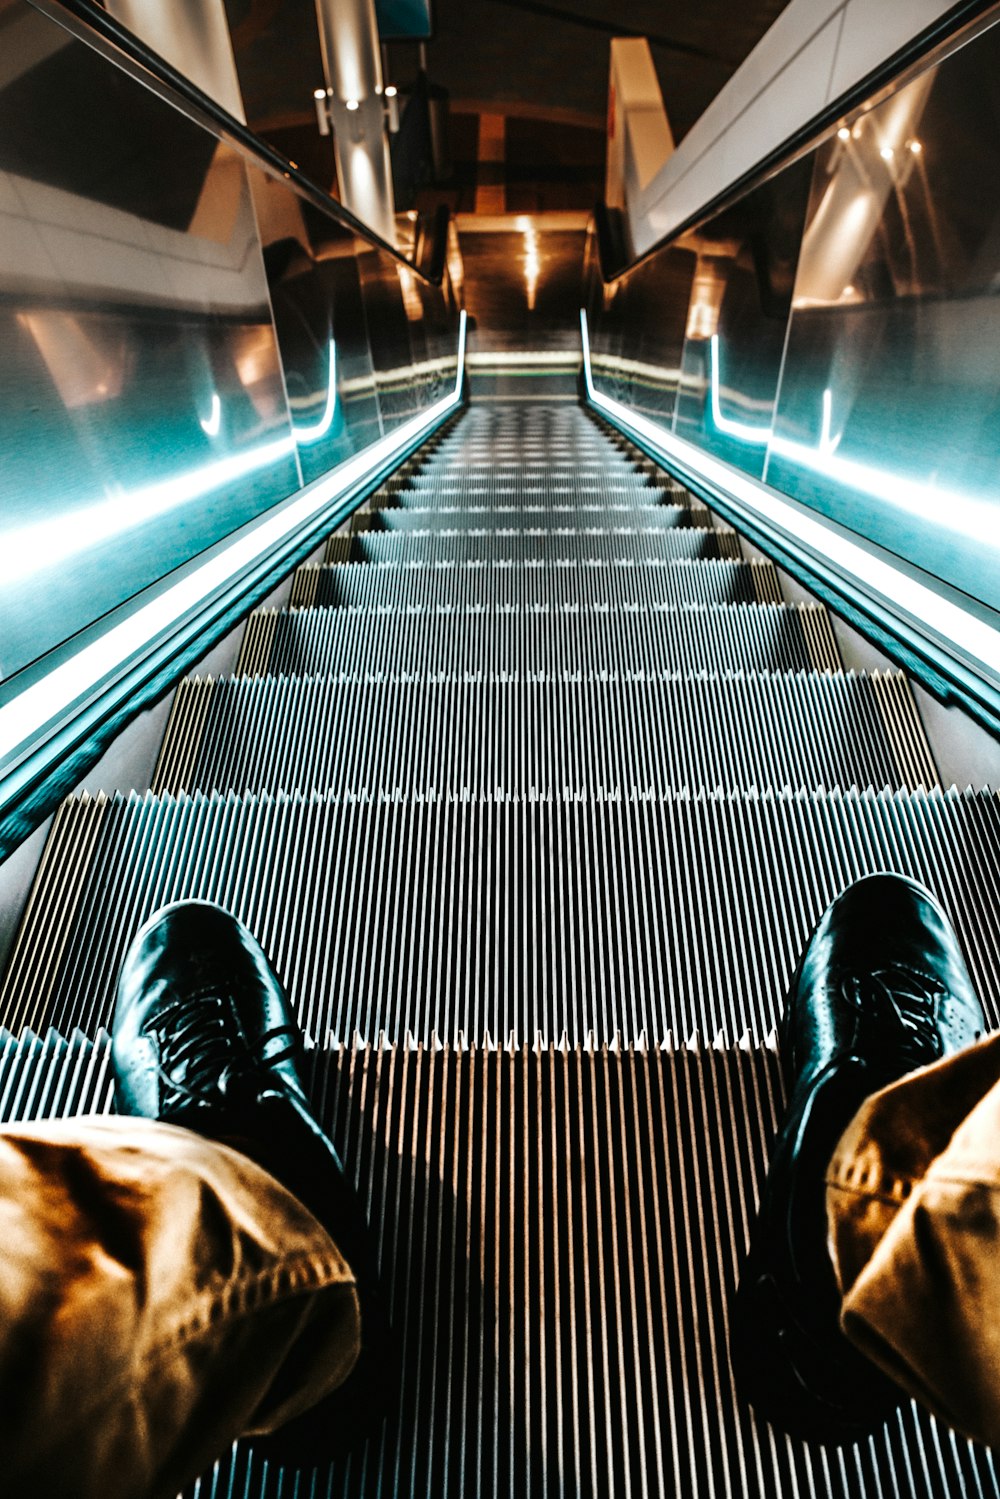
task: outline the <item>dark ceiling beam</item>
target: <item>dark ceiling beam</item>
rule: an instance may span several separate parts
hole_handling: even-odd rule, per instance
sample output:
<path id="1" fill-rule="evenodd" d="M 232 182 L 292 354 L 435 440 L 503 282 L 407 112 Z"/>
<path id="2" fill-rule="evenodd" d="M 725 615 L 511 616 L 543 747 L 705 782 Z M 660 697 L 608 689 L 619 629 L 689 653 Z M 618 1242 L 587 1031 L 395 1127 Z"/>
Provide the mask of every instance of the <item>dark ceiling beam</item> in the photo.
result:
<path id="1" fill-rule="evenodd" d="M 560 6 L 547 3 L 543 0 L 491 0 L 491 2 L 527 12 L 545 16 L 573 25 L 603 32 L 613 36 L 646 37 L 650 44 L 673 52 L 698 58 L 732 70 L 735 63 L 720 54 L 673 38 L 636 29 L 599 18 L 587 16 Z"/>

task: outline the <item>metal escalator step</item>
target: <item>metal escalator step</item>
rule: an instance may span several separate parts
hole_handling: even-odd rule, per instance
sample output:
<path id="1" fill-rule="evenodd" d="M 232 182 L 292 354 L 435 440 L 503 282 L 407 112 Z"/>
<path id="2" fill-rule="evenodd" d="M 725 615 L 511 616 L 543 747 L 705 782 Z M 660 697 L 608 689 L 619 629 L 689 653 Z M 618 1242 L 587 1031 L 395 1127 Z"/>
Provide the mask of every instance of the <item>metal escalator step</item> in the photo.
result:
<path id="1" fill-rule="evenodd" d="M 857 876 L 895 869 L 935 889 L 955 924 L 992 1026 L 1000 1019 L 1000 799 L 994 793 L 671 794 L 657 801 L 496 804 L 492 802 L 343 804 L 324 797 L 73 797 L 59 810 L 53 832 L 68 854 L 64 865 L 44 865 L 0 995 L 0 1021 L 16 1032 L 23 1026 L 93 1029 L 108 1022 L 122 954 L 141 923 L 167 900 L 196 897 L 219 901 L 246 921 L 274 960 L 309 1035 L 403 1038 L 511 1037 L 518 1042 L 623 1038 L 623 1043 L 718 1031 L 762 1041 L 774 1025 L 796 959 L 825 905 Z"/>
<path id="2" fill-rule="evenodd" d="M 605 432 L 604 426 L 594 422 L 580 407 L 573 405 L 539 407 L 498 403 L 487 408 L 473 404 L 449 436 L 466 439 L 473 438 L 480 440 L 505 438 L 516 441 L 544 440 L 555 443 L 562 441 L 593 440 Z"/>
<path id="3" fill-rule="evenodd" d="M 612 491 L 619 489 L 650 495 L 658 493 L 655 477 L 638 471 L 631 465 L 576 457 L 562 463 L 521 458 L 507 462 L 495 455 L 489 458 L 475 459 L 464 457 L 451 463 L 435 459 L 407 477 L 406 487 L 417 492 L 434 492 L 438 487 L 466 489 L 511 487 L 519 489 L 526 485 L 541 486 L 544 490 L 568 487 L 583 490 L 591 486 L 597 491 Z"/>
<path id="4" fill-rule="evenodd" d="M 385 1493 L 572 1499 L 640 1493 L 647 1499 L 719 1499 L 836 1494 L 838 1499 L 1000 1493 L 994 1458 L 907 1404 L 893 1421 L 855 1449 L 822 1449 L 774 1437 L 735 1397 L 727 1358 L 727 1311 L 745 1252 L 746 1227 L 762 1179 L 781 1093 L 773 1050 L 737 1045 L 721 1034 L 710 1045 L 623 1049 L 454 1045 L 431 1037 L 427 1045 L 326 1045 L 307 1054 L 308 1081 L 318 1113 L 367 1206 L 401 1353 L 400 1396 L 381 1433 L 351 1459 L 302 1477 L 265 1462 L 241 1444 L 192 1488 L 191 1499 L 288 1499 L 293 1493 L 354 1499 Z M 0 1044 L 2 1122 L 36 1118 L 34 1100 L 56 1078 L 51 1113 L 108 1111 L 109 1039 L 49 1034 Z"/>
<path id="5" fill-rule="evenodd" d="M 694 510 L 699 505 L 688 492 L 665 484 L 654 485 L 623 483 L 598 484 L 582 479 L 562 481 L 556 484 L 527 473 L 516 479 L 499 481 L 456 482 L 445 478 L 426 489 L 412 487 L 408 484 L 387 481 L 366 500 L 364 510 L 441 508 L 464 509 L 516 507 L 526 505 L 578 507 L 597 504 L 604 508 L 618 506 L 646 508 L 675 504 Z"/>
<path id="6" fill-rule="evenodd" d="M 466 489 L 536 486 L 544 489 L 549 486 L 585 489 L 591 486 L 598 491 L 624 490 L 654 496 L 660 488 L 648 475 L 637 472 L 631 464 L 608 462 L 607 458 L 590 460 L 581 456 L 561 464 L 528 459 L 507 462 L 498 457 L 475 459 L 464 457 L 448 463 L 436 458 L 407 478 L 407 487 L 417 492 L 432 491 L 438 487 Z"/>
<path id="7" fill-rule="evenodd" d="M 741 669 L 770 671 L 839 670 L 841 664 L 827 609 L 820 605 L 689 605 L 621 610 L 559 608 L 494 612 L 415 611 L 386 613 L 351 609 L 261 610 L 248 618 L 236 675 L 336 674 L 361 678 L 374 672 L 410 675 L 473 671 L 488 666 L 494 673 L 631 673 L 639 676 L 676 671 Z"/>
<path id="8" fill-rule="evenodd" d="M 54 1029 L 41 1036 L 28 1029 L 16 1037 L 6 1030 L 0 1030 L 0 1125 L 88 1113 L 103 1113 L 111 1110 L 113 1090 L 109 1035 L 100 1029 L 95 1040 L 76 1028 L 65 1037 Z"/>
<path id="9" fill-rule="evenodd" d="M 477 436 L 473 435 L 463 438 L 459 430 L 449 442 L 440 446 L 433 455 L 435 463 L 441 467 L 480 466 L 495 461 L 507 467 L 526 465 L 570 468 L 577 465 L 614 471 L 636 469 L 634 455 L 621 452 L 599 435 L 576 434 L 562 439 L 529 437 L 522 438 Z"/>
<path id="10" fill-rule="evenodd" d="M 707 514 L 676 505 L 590 505 L 542 505 L 415 508 L 384 508 L 377 511 L 358 511 L 352 519 L 352 531 L 403 533 L 442 532 L 491 534 L 527 531 L 609 532 L 666 529 L 696 525 L 706 528 Z"/>
<path id="11" fill-rule="evenodd" d="M 385 563 L 415 562 L 427 565 L 484 561 L 489 563 L 636 560 L 671 561 L 697 559 L 738 558 L 740 554 L 735 533 L 690 526 L 664 529 L 579 530 L 522 532 L 480 535 L 431 532 L 419 535 L 369 532 L 358 535 L 330 537 L 325 556 L 327 562 Z"/>
<path id="12" fill-rule="evenodd" d="M 544 505 L 619 504 L 654 506 L 663 503 L 686 503 L 686 496 L 664 486 L 633 482 L 607 480 L 599 481 L 578 476 L 555 477 L 527 471 L 514 477 L 451 478 L 430 473 L 425 484 L 385 485 L 381 488 L 393 497 L 393 502 L 404 508 L 425 508 L 444 504 L 463 507 L 517 505 L 524 502 Z"/>
<path id="13" fill-rule="evenodd" d="M 627 561 L 611 563 L 578 562 L 550 565 L 530 563 L 483 563 L 447 564 L 431 567 L 413 563 L 305 565 L 294 574 L 290 604 L 295 607 L 352 605 L 369 608 L 388 607 L 404 609 L 425 605 L 462 608 L 577 604 L 582 607 L 739 602 L 783 602 L 777 570 L 770 562 L 704 559 L 674 562 Z"/>
<path id="14" fill-rule="evenodd" d="M 478 427 L 473 423 L 461 422 L 440 445 L 442 452 L 460 453 L 466 449 L 484 445 L 507 446 L 515 457 L 529 449 L 541 448 L 544 453 L 564 452 L 571 456 L 590 450 L 610 456 L 613 461 L 621 461 L 633 455 L 615 448 L 602 431 L 591 425 L 572 423 L 540 430 L 530 430 L 522 423 L 507 429 L 496 426 L 489 428 Z"/>
<path id="15" fill-rule="evenodd" d="M 545 488 L 552 484 L 582 492 L 593 486 L 600 492 L 619 490 L 644 496 L 651 501 L 671 490 L 687 493 L 680 480 L 662 471 L 651 473 L 631 463 L 608 463 L 608 453 L 598 455 L 579 454 L 557 463 L 541 458 L 523 454 L 517 459 L 507 460 L 501 454 L 462 455 L 450 460 L 435 456 L 419 467 L 405 472 L 401 470 L 383 480 L 383 488 L 394 487 L 401 493 L 431 489 L 439 485 L 461 491 L 479 488 Z"/>
<path id="16" fill-rule="evenodd" d="M 442 467 L 482 466 L 497 463 L 512 468 L 523 465 L 539 467 L 566 468 L 581 465 L 591 468 L 605 467 L 616 472 L 639 473 L 645 463 L 634 454 L 617 448 L 601 435 L 572 434 L 561 437 L 473 434 L 465 436 L 457 433 L 446 442 L 441 443 L 432 455 L 434 462 Z"/>
<path id="17" fill-rule="evenodd" d="M 352 799 L 468 797 L 506 799 L 656 795 L 675 790 L 932 786 L 938 780 L 904 674 L 800 674 L 675 675 L 636 682 L 617 680 L 379 680 L 356 683 L 331 677 L 188 679 L 179 685 L 152 786 L 154 791 L 319 792 Z"/>

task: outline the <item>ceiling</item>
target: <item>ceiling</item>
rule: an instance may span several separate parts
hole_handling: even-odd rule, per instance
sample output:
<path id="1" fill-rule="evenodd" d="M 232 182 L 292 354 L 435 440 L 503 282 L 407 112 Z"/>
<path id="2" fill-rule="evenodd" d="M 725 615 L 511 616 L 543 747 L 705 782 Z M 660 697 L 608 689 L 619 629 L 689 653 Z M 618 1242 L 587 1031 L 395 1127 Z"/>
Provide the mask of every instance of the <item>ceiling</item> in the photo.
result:
<path id="1" fill-rule="evenodd" d="M 613 35 L 644 35 L 649 37 L 668 115 L 678 141 L 689 129 L 781 11 L 786 0 L 631 0 L 627 6 L 602 0 L 434 0 L 435 36 L 427 48 L 429 78 L 449 91 L 453 110 L 488 110 L 595 125 L 603 123 L 606 107 L 609 41 Z M 313 0 L 226 0 L 249 117 L 258 128 L 273 128 L 306 121 L 312 113 L 311 91 L 322 80 Z M 417 71 L 417 53 L 414 45 L 392 44 L 389 64 L 395 81 L 404 87 Z"/>

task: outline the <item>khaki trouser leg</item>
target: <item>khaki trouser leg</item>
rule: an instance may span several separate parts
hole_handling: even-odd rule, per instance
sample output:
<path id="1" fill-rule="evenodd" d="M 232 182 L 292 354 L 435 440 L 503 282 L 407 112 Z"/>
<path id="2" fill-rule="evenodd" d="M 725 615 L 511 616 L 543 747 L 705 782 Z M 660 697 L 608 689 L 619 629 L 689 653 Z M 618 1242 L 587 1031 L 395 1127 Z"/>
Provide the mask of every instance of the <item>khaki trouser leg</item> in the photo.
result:
<path id="1" fill-rule="evenodd" d="M 352 1369 L 360 1347 L 360 1318 L 353 1276 L 325 1229 L 278 1182 L 243 1156 L 182 1130 L 152 1121 L 111 1116 L 42 1122 L 0 1134 L 0 1486 L 8 1496 L 99 1496 L 104 1499 L 172 1497 L 241 1434 L 272 1429 L 337 1387 Z"/>
<path id="2" fill-rule="evenodd" d="M 850 1338 L 918 1400 L 967 1435 L 1000 1446 L 1000 1036 L 992 1036 L 953 1057 L 912 1074 L 867 1100 L 835 1150 L 827 1178 L 827 1204 L 831 1249 L 843 1297 L 842 1326 Z"/>

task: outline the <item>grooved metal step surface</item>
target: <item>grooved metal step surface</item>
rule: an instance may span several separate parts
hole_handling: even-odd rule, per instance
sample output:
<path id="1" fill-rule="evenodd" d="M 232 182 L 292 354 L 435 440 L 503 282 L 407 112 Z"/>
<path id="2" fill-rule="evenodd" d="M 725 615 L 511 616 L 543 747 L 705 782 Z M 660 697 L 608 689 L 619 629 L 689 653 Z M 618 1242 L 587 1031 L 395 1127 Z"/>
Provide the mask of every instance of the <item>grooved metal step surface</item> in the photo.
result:
<path id="1" fill-rule="evenodd" d="M 517 475 L 506 475 L 491 464 L 488 471 L 435 475 L 433 480 L 417 475 L 398 485 L 388 483 L 387 492 L 404 508 L 423 508 L 436 503 L 463 508 L 499 507 L 522 503 L 566 505 L 576 501 L 587 504 L 598 502 L 651 508 L 678 499 L 676 492 L 635 475 L 592 477 L 577 470 L 563 475 L 526 470 Z"/>
<path id="2" fill-rule="evenodd" d="M 577 482 L 587 478 L 599 484 L 621 482 L 666 486 L 679 482 L 634 455 L 617 450 L 599 436 L 585 442 L 562 444 L 549 440 L 478 440 L 458 435 L 434 449 L 434 473 L 445 479 L 505 479 L 516 483 L 528 478 L 554 479 L 558 481 Z M 425 464 L 412 467 L 409 473 L 392 476 L 400 480 L 428 480 L 430 471 Z"/>
<path id="3" fill-rule="evenodd" d="M 694 508 L 686 491 L 648 482 L 640 478 L 592 480 L 579 474 L 556 481 L 527 473 L 518 478 L 469 476 L 438 480 L 433 486 L 416 484 L 411 479 L 397 485 L 390 481 L 378 492 L 383 505 L 397 506 L 403 509 L 424 509 L 439 503 L 451 509 L 501 508 L 520 505 L 567 506 L 602 504 L 647 509 L 676 504 Z"/>
<path id="4" fill-rule="evenodd" d="M 699 524 L 707 520 L 703 506 L 683 490 L 661 486 L 604 483 L 599 485 L 581 477 L 577 482 L 551 487 L 528 478 L 515 483 L 474 481 L 443 483 L 431 490 L 388 482 L 370 496 L 360 508 L 359 514 L 388 513 L 402 516 L 412 512 L 421 513 L 439 506 L 453 514 L 507 511 L 514 509 L 538 510 L 546 514 L 570 513 L 587 515 L 596 505 L 603 514 L 620 512 L 626 515 L 656 515 L 659 511 L 679 507 L 689 511 Z"/>
<path id="5" fill-rule="evenodd" d="M 466 450 L 438 451 L 432 471 L 423 465 L 404 477 L 415 485 L 429 487 L 436 478 L 445 483 L 456 481 L 478 482 L 507 481 L 517 484 L 531 480 L 560 483 L 626 484 L 659 487 L 673 482 L 662 474 L 646 471 L 642 465 L 625 455 L 615 455 L 606 448 L 582 448 L 578 451 L 557 453 L 540 445 L 529 445 L 520 453 L 514 445 L 493 444 L 489 445 L 470 445 Z"/>
<path id="6" fill-rule="evenodd" d="M 385 796 L 530 798 L 655 794 L 671 789 L 812 789 L 862 785 L 916 788 L 938 780 L 905 677 L 901 674 L 803 674 L 670 676 L 641 682 L 550 680 L 513 682 L 464 680 L 341 682 L 333 678 L 190 679 L 179 688 L 152 789 L 160 791 L 319 791 L 362 800 Z"/>
<path id="7" fill-rule="evenodd" d="M 322 797 L 75 797 L 60 810 L 0 998 L 6 1025 L 92 1029 L 109 1020 L 118 966 L 131 937 L 148 915 L 170 899 L 215 899 L 248 922 L 274 960 L 312 1037 L 450 1038 L 570 1041 L 710 1036 L 720 1029 L 761 1042 L 776 1022 L 790 974 L 809 933 L 830 900 L 862 873 L 896 869 L 931 886 L 952 916 L 992 1024 L 1000 1012 L 1000 799 L 992 792 L 667 795 L 656 800 L 345 804 Z"/>
<path id="8" fill-rule="evenodd" d="M 690 526 L 669 528 L 592 531 L 577 530 L 504 532 L 483 535 L 467 532 L 450 534 L 434 531 L 421 534 L 372 532 L 332 538 L 327 550 L 327 562 L 415 563 L 420 565 L 477 562 L 499 565 L 506 563 L 612 562 L 632 560 L 670 562 L 685 559 L 714 558 L 739 555 L 734 534 Z"/>
<path id="9" fill-rule="evenodd" d="M 463 612 L 430 610 L 381 612 L 355 609 L 261 610 L 248 619 L 237 674 L 333 674 L 361 680 L 373 673 L 420 676 L 455 672 L 534 675 L 619 673 L 624 679 L 678 671 L 758 670 L 762 671 L 839 670 L 841 663 L 827 612 L 822 606 L 802 605 L 693 606 L 586 610 L 577 608 Z"/>
<path id="10" fill-rule="evenodd" d="M 385 508 L 355 516 L 354 531 L 402 533 L 497 535 L 533 531 L 580 533 L 601 532 L 615 535 L 637 529 L 646 531 L 705 524 L 704 516 L 687 506 L 619 505 L 514 505 L 420 508 Z"/>
<path id="11" fill-rule="evenodd" d="M 264 1461 L 241 1443 L 189 1492 L 194 1499 L 470 1494 L 488 1496 L 587 1499 L 613 1495 L 649 1499 L 712 1499 L 771 1494 L 921 1496 L 999 1493 L 994 1459 L 908 1405 L 859 1448 L 827 1451 L 773 1438 L 735 1399 L 726 1350 L 726 1314 L 780 1101 L 778 1070 L 771 1049 L 740 1046 L 719 1034 L 707 1048 L 480 1047 L 461 1044 L 324 1046 L 309 1055 L 309 1083 L 318 1111 L 370 1212 L 403 1368 L 398 1393 L 384 1430 L 353 1458 L 304 1475 Z M 0 1118 L 108 1109 L 109 1040 L 51 1034 L 0 1040 Z"/>
<path id="12" fill-rule="evenodd" d="M 303 566 L 294 576 L 290 602 L 292 606 L 418 607 L 525 607 L 569 604 L 583 607 L 732 602 L 783 602 L 777 572 L 770 562 L 717 560 L 692 562 L 567 562 L 558 566 L 535 563 L 455 563 L 432 566 L 402 563 L 359 566 L 347 563 Z"/>

